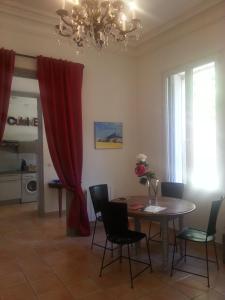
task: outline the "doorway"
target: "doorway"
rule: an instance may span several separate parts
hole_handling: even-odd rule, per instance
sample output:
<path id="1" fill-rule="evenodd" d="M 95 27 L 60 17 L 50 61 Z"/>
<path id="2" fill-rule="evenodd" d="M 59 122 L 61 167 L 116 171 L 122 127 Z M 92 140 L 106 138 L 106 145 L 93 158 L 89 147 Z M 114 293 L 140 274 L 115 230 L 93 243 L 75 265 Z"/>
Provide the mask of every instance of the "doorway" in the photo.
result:
<path id="1" fill-rule="evenodd" d="M 44 215 L 43 167 L 43 155 L 42 132 L 42 114 L 40 102 L 38 82 L 35 78 L 29 78 L 25 76 L 19 76 L 15 75 L 13 79 L 7 121 L 0 149 L 1 154 L 0 159 L 0 204 L 6 205 L 16 203 L 23 205 L 27 203 L 34 203 L 34 207 L 36 207 L 40 216 Z"/>

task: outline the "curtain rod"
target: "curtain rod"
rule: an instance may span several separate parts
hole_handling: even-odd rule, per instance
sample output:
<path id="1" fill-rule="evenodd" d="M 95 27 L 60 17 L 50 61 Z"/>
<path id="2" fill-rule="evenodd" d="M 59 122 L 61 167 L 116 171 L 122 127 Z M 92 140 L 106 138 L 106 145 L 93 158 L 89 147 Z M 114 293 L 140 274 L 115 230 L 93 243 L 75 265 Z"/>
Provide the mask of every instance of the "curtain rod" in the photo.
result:
<path id="1" fill-rule="evenodd" d="M 29 55 L 18 53 L 16 53 L 16 57 L 17 56 L 28 58 L 35 59 L 38 57 Z"/>
<path id="2" fill-rule="evenodd" d="M 28 55 L 20 53 L 15 53 L 16 56 L 28 58 L 33 59 L 37 59 L 37 56 Z M 84 65 L 83 66 L 84 68 Z"/>

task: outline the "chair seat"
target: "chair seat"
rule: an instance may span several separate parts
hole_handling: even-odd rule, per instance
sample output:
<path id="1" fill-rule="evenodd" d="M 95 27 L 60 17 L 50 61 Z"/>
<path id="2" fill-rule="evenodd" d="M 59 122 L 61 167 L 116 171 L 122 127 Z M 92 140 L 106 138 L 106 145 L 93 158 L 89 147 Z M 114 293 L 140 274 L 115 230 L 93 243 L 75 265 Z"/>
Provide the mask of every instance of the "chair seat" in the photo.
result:
<path id="1" fill-rule="evenodd" d="M 130 244 L 135 243 L 146 237 L 146 234 L 139 232 L 128 230 L 126 233 L 122 234 L 121 233 L 117 235 L 118 234 L 108 236 L 108 240 L 113 243 L 122 245 L 125 244 Z"/>
<path id="2" fill-rule="evenodd" d="M 186 240 L 197 242 L 206 242 L 206 237 L 207 235 L 205 231 L 197 230 L 199 229 L 189 228 L 185 228 L 184 230 L 177 234 L 177 238 L 181 239 Z M 214 237 L 214 236 L 211 235 L 207 237 L 207 240 L 208 242 L 213 241 Z"/>

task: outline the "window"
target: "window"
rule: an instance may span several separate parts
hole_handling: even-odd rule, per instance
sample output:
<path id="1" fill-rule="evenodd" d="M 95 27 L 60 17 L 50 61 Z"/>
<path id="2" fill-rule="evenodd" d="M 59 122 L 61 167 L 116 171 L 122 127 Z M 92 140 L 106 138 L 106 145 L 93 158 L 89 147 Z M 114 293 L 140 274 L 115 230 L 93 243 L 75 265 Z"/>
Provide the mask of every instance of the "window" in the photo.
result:
<path id="1" fill-rule="evenodd" d="M 182 72 L 170 75 L 167 79 L 167 95 L 168 135 L 168 180 L 178 182 L 190 183 L 193 187 L 211 190 L 216 189 L 218 185 L 217 158 L 216 139 L 216 99 L 215 62 L 210 63 L 192 68 L 188 68 Z"/>

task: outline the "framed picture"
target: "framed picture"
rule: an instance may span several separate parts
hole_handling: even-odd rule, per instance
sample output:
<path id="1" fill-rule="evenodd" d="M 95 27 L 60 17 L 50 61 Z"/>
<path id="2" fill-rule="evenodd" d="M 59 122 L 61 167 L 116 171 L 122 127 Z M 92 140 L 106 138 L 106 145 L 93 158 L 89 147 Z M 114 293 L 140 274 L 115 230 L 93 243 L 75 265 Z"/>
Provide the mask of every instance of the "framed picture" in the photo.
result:
<path id="1" fill-rule="evenodd" d="M 119 122 L 94 122 L 95 142 L 95 148 L 98 149 L 118 149 L 122 148 L 123 144 L 123 124 Z"/>

